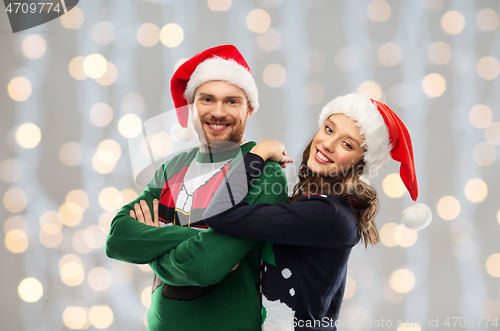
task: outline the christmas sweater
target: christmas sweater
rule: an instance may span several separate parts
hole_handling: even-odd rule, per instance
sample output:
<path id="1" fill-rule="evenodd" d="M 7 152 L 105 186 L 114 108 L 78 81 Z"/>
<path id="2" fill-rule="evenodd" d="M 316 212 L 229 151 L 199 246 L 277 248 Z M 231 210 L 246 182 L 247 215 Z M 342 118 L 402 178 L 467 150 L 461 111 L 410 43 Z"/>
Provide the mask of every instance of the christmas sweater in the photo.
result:
<path id="1" fill-rule="evenodd" d="M 348 200 L 338 198 L 330 194 L 305 196 L 290 204 L 279 203 L 274 205 L 264 203 L 251 206 L 246 202 L 234 203 L 245 189 L 245 185 L 251 187 L 258 184 L 258 177 L 265 163 L 258 155 L 247 153 L 241 166 L 245 167 L 248 182 L 240 182 L 240 185 L 231 180 L 231 174 L 227 179 L 228 186 L 222 185 L 214 197 L 211 204 L 205 211 L 204 220 L 213 230 L 232 235 L 267 242 L 263 249 L 262 302 L 262 330 L 335 330 L 335 322 L 338 318 L 345 290 L 348 260 L 352 247 L 359 243 L 358 225 Z"/>
<path id="2" fill-rule="evenodd" d="M 106 253 L 109 257 L 131 263 L 144 264 L 148 263 L 155 272 L 151 304 L 147 314 L 148 330 L 260 330 L 260 313 L 259 280 L 260 260 L 263 243 L 253 240 L 234 237 L 213 231 L 200 218 L 218 186 L 237 161 L 235 150 L 245 155 L 256 143 L 248 141 L 239 148 L 219 154 L 202 153 L 197 149 L 181 154 L 166 162 L 157 170 L 153 179 L 137 199 L 124 206 L 113 219 L 106 244 Z M 280 166 L 274 162 L 267 162 L 259 179 L 262 184 L 249 189 L 244 199 L 248 204 L 285 202 L 287 198 L 286 179 Z M 160 200 L 159 215 L 162 224 L 170 226 L 153 227 L 143 224 L 128 215 L 139 200 L 146 200 L 151 211 L 154 198 Z M 263 188 L 271 185 L 283 187 L 280 194 L 275 194 Z M 204 168 L 204 173 L 188 177 L 193 173 L 187 165 Z M 230 253 L 234 260 L 224 258 Z M 237 270 L 229 271 L 239 262 Z M 202 166 L 209 163 L 216 166 Z"/>

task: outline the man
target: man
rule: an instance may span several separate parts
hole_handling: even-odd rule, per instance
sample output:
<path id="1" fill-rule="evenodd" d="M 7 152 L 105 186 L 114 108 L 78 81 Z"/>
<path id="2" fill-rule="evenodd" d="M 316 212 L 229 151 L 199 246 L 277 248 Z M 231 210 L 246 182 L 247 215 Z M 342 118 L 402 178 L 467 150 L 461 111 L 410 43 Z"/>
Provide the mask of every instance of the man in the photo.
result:
<path id="1" fill-rule="evenodd" d="M 200 53 L 184 63 L 172 77 L 171 89 L 180 125 L 171 132 L 175 139 L 186 140 L 193 136 L 194 129 L 198 132 L 201 147 L 179 155 L 162 165 L 145 191 L 134 201 L 124 206 L 113 219 L 106 244 L 106 253 L 109 257 L 132 263 L 149 263 L 155 273 L 153 284 L 152 302 L 148 312 L 148 325 L 150 330 L 260 330 L 261 306 L 259 295 L 260 256 L 263 244 L 255 241 L 227 236 L 208 229 L 201 216 L 224 177 L 234 164 L 233 157 L 249 152 L 256 142 L 246 142 L 243 136 L 246 120 L 258 109 L 257 89 L 245 60 L 234 46 L 219 46 Z M 278 163 L 268 162 L 257 182 L 249 191 L 245 199 L 249 204 L 286 202 L 287 197 L 285 176 Z M 171 226 L 153 227 L 137 221 L 134 216 L 139 218 L 155 209 L 159 210 L 160 222 Z M 188 110 L 187 104 L 194 118 L 195 128 L 188 127 Z M 236 255 L 240 262 L 236 269 L 234 259 Z M 231 261 L 225 258 L 229 253 L 232 257 Z M 147 202 L 140 205 L 141 199 Z"/>

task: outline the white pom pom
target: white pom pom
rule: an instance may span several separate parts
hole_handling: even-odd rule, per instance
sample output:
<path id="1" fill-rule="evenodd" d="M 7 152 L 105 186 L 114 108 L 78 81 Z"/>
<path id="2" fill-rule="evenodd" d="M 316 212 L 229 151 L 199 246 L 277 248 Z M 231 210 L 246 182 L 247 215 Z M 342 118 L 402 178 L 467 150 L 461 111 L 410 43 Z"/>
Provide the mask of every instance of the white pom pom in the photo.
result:
<path id="1" fill-rule="evenodd" d="M 418 203 L 414 203 L 414 204 L 408 207 L 403 211 L 402 215 L 402 219 L 403 223 L 407 228 L 415 230 L 419 230 L 424 228 L 429 225 L 432 219 L 432 213 L 430 209 L 427 205 Z"/>
<path id="2" fill-rule="evenodd" d="M 196 131 L 193 126 L 194 125 L 189 124 L 187 128 L 182 127 L 179 123 L 175 123 L 172 127 L 170 133 L 175 142 L 188 142 L 193 140 L 197 138 L 198 136 Z"/>

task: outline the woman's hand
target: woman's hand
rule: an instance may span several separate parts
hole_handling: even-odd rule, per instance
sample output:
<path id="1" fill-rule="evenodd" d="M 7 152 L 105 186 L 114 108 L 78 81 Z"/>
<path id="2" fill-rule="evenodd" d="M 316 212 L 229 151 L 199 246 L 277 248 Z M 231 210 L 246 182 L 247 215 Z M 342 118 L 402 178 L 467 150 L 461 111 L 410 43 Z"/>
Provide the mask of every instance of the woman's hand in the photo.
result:
<path id="1" fill-rule="evenodd" d="M 145 200 L 141 200 L 139 205 L 137 202 L 134 206 L 134 212 L 132 209 L 130 212 L 130 216 L 136 219 L 140 222 L 152 226 L 159 227 L 158 206 L 159 203 L 157 199 L 153 199 L 153 218 L 150 211 L 148 205 Z"/>
<path id="2" fill-rule="evenodd" d="M 263 158 L 265 160 L 271 160 L 279 163 L 282 168 L 286 168 L 286 164 L 294 162 L 292 158 L 288 157 L 283 143 L 277 141 L 273 139 L 274 140 L 264 140 L 260 141 L 257 145 L 252 148 L 251 153 L 256 154 Z"/>

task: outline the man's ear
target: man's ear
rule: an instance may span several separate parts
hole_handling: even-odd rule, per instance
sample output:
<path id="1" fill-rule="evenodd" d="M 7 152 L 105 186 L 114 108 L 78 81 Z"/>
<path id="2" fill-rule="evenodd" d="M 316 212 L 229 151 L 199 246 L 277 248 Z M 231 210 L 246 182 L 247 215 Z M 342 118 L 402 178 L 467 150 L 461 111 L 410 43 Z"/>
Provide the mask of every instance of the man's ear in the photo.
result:
<path id="1" fill-rule="evenodd" d="M 247 118 L 253 114 L 254 110 L 253 106 L 252 108 L 250 104 L 248 104 L 247 114 L 248 114 Z"/>

